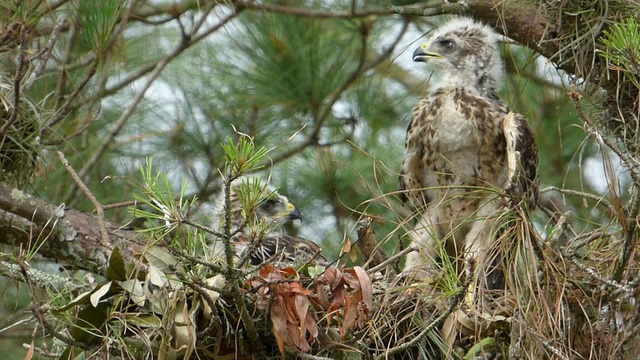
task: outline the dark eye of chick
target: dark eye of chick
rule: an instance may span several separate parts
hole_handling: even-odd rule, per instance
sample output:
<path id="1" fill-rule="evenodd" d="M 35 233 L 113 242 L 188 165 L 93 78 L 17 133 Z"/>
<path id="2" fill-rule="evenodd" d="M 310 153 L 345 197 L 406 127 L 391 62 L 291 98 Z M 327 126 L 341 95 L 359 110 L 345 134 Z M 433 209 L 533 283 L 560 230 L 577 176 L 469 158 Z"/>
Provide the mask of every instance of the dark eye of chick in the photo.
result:
<path id="1" fill-rule="evenodd" d="M 269 210 L 275 207 L 277 203 L 278 202 L 276 198 L 271 198 L 267 199 L 260 204 L 260 207 L 265 210 Z"/>
<path id="2" fill-rule="evenodd" d="M 444 40 L 439 41 L 439 45 L 447 52 L 452 52 L 456 47 L 456 43 L 452 40 L 448 39 L 444 39 Z"/>

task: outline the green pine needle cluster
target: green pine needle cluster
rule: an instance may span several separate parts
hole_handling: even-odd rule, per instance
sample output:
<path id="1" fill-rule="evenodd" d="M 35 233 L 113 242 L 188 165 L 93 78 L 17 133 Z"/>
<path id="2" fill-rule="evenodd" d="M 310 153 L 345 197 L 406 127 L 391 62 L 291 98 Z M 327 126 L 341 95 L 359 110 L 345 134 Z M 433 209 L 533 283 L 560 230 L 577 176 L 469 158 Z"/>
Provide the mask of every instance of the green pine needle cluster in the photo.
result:
<path id="1" fill-rule="evenodd" d="M 640 88 L 640 84 L 637 77 L 640 76 L 640 27 L 637 21 L 633 18 L 629 18 L 624 21 L 613 24 L 611 28 L 604 30 L 604 36 L 600 39 L 605 48 L 600 54 L 605 59 L 610 63 L 609 68 L 620 72 L 632 82 L 636 87 Z"/>

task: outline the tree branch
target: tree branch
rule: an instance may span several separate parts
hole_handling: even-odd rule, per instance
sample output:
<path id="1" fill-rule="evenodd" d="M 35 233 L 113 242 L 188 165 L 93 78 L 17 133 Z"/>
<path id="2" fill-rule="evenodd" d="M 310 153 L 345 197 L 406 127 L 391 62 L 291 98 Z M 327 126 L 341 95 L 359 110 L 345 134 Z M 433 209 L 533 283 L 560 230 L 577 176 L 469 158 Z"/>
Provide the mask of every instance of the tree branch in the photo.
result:
<path id="1" fill-rule="evenodd" d="M 0 183 L 0 229 L 11 228 L 12 232 L 0 234 L 0 243 L 8 244 L 15 247 L 36 248 L 43 257 L 60 261 L 71 265 L 77 268 L 103 274 L 107 267 L 111 250 L 101 245 L 100 225 L 96 217 L 73 209 L 64 210 L 64 205 L 57 206 L 36 198 L 21 191 Z M 112 223 L 108 223 L 110 243 L 115 247 L 119 248 L 126 260 L 136 262 L 132 254 L 141 252 L 145 243 L 141 235 L 132 230 L 121 229 Z"/>

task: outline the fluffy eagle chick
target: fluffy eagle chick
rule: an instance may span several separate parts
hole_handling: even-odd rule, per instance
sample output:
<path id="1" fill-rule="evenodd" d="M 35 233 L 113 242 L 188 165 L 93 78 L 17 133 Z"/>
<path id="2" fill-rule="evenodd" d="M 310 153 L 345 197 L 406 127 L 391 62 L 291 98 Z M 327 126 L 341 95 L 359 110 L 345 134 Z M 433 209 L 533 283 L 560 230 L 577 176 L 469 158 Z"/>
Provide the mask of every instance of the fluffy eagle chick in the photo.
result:
<path id="1" fill-rule="evenodd" d="M 327 262 L 317 244 L 302 238 L 283 234 L 281 226 L 288 221 L 302 219 L 302 214 L 285 196 L 280 194 L 267 183 L 256 177 L 243 177 L 233 181 L 230 186 L 229 193 L 229 212 L 230 240 L 238 262 L 246 258 L 251 265 L 257 265 L 267 262 L 301 265 L 309 261 L 319 264 Z M 224 190 L 217 199 L 213 229 L 224 235 L 227 222 L 226 196 Z M 217 239 L 213 245 L 216 256 L 224 257 L 224 239 Z"/>
<path id="2" fill-rule="evenodd" d="M 537 147 L 531 130 L 524 115 L 512 112 L 498 97 L 497 90 L 504 72 L 497 42 L 501 37 L 490 28 L 467 18 L 459 18 L 448 22 L 435 30 L 427 42 L 415 50 L 412 61 L 428 63 L 434 73 L 435 81 L 429 84 L 429 91 L 413 110 L 406 136 L 405 151 L 399 182 L 399 188 L 416 210 L 418 217 L 415 228 L 409 233 L 413 245 L 419 250 L 408 255 L 404 271 L 413 277 L 432 278 L 438 267 L 439 249 L 446 249 L 449 256 L 460 261 L 474 260 L 477 278 L 485 281 L 489 287 L 499 286 L 500 276 L 489 279 L 489 265 L 499 263 L 499 259 L 489 259 L 490 248 L 496 239 L 495 213 L 503 206 L 505 194 L 511 203 L 534 204 L 537 196 Z"/>

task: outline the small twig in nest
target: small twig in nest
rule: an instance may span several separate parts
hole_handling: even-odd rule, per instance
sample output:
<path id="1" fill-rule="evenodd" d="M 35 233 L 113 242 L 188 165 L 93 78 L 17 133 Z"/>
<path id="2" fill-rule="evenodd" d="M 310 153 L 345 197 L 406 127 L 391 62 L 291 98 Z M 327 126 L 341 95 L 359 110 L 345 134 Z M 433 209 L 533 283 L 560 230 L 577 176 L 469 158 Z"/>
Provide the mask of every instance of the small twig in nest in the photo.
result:
<path id="1" fill-rule="evenodd" d="M 379 271 L 387 266 L 392 263 L 398 261 L 399 258 L 403 257 L 407 254 L 414 251 L 417 251 L 417 247 L 409 246 L 398 253 L 390 257 L 378 265 L 374 267 L 369 269 L 367 272 L 369 274 L 373 274 Z"/>
<path id="2" fill-rule="evenodd" d="M 539 334 L 529 326 L 523 323 L 523 327 L 536 338 L 537 338 L 544 347 L 555 355 L 560 359 L 566 360 L 570 360 L 569 359 L 566 355 L 562 353 L 562 351 L 553 345 L 552 345 L 550 341 L 544 340 L 540 334 Z"/>
<path id="3" fill-rule="evenodd" d="M 133 200 L 131 201 L 127 201 L 116 203 L 108 204 L 103 206 L 103 210 L 108 210 L 126 207 L 134 207 L 138 204 L 137 200 Z"/>
<path id="4" fill-rule="evenodd" d="M 213 312 L 215 308 L 215 304 L 213 300 L 209 294 L 205 291 L 203 287 L 199 286 L 198 284 L 185 281 L 184 284 L 189 287 L 196 291 L 211 309 L 211 317 L 208 326 L 204 329 L 195 335 L 200 339 L 202 339 L 214 333 L 215 326 L 220 323 L 220 319 L 216 314 L 215 316 Z"/>
<path id="5" fill-rule="evenodd" d="M 580 269 L 587 273 L 596 280 L 604 284 L 626 293 L 633 293 L 634 289 L 633 289 L 627 285 L 623 284 L 611 279 L 608 279 L 599 274 L 596 270 L 580 262 L 576 258 L 573 254 L 568 254 L 569 260 Z"/>
<path id="6" fill-rule="evenodd" d="M 13 111 L 9 119 L 0 129 L 0 135 L 3 137 L 2 142 L 4 142 L 4 138 L 7 134 L 8 130 L 18 118 L 19 107 L 20 103 L 21 89 L 21 82 L 25 65 L 26 40 L 27 29 L 23 26 L 21 26 L 20 31 L 20 51 L 18 59 L 18 64 L 15 75 L 13 93 L 14 91 L 14 106 Z"/>
<path id="7" fill-rule="evenodd" d="M 610 213 L 615 214 L 616 210 L 614 206 L 602 196 L 584 192 L 568 189 L 559 188 L 554 186 L 550 186 L 540 190 L 540 193 L 550 192 L 553 191 L 568 195 L 579 197 L 586 199 L 590 199 L 595 201 L 599 204 L 605 206 Z"/>

